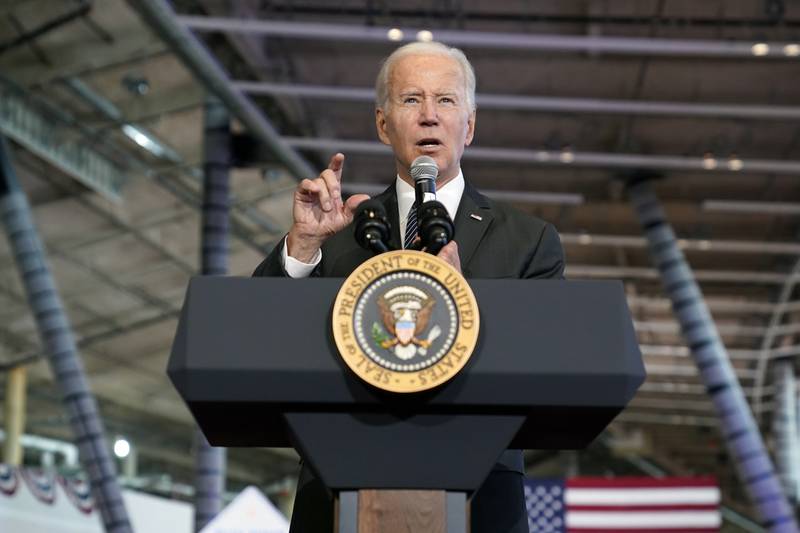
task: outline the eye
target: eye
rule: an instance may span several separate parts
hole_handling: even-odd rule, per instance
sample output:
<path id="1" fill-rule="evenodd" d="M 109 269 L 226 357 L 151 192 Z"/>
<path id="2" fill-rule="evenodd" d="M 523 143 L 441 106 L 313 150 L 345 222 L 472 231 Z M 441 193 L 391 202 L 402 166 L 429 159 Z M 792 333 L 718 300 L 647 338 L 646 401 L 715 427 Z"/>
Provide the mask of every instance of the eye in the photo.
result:
<path id="1" fill-rule="evenodd" d="M 402 99 L 403 104 L 415 104 L 419 102 L 419 98 L 415 96 L 407 96 Z"/>

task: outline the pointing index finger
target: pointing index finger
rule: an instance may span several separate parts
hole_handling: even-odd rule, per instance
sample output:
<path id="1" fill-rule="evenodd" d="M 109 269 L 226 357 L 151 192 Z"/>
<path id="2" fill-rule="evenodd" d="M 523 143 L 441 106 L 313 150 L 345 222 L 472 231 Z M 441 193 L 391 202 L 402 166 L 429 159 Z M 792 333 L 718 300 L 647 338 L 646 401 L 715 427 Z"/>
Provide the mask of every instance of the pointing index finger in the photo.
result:
<path id="1" fill-rule="evenodd" d="M 328 169 L 333 171 L 338 181 L 341 182 L 341 177 L 343 165 L 345 157 L 343 153 L 337 153 L 332 156 L 328 166 Z"/>

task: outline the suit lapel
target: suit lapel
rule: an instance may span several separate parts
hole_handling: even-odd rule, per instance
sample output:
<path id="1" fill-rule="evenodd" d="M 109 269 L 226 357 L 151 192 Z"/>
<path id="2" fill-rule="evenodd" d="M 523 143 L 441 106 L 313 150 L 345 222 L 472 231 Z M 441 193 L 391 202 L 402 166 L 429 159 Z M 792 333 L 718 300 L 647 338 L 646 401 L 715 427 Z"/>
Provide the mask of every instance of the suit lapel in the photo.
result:
<path id="1" fill-rule="evenodd" d="M 462 269 L 466 267 L 493 220 L 494 216 L 487 198 L 480 194 L 469 182 L 465 182 L 465 188 L 454 220 L 455 228 L 455 241 L 457 242 Z"/>
<path id="2" fill-rule="evenodd" d="M 390 225 L 390 237 L 388 245 L 390 250 L 395 249 L 400 249 L 399 219 L 398 206 L 396 191 L 396 186 L 394 182 L 383 192 L 374 198 L 381 202 L 384 206 L 386 210 Z"/>

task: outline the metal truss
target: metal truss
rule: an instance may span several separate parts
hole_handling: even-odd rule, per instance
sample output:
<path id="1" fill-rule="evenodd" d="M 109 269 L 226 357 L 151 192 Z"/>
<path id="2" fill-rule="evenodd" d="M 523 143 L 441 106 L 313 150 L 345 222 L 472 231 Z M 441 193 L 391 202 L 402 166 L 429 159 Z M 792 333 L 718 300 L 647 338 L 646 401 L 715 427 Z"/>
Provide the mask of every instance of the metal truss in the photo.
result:
<path id="1" fill-rule="evenodd" d="M 454 46 L 465 46 L 476 48 L 575 53 L 663 56 L 745 58 L 779 58 L 797 61 L 795 42 L 772 42 L 716 40 L 699 40 L 598 36 L 576 36 L 523 33 L 507 33 L 421 28 L 398 28 L 356 25 L 232 18 L 184 15 L 178 17 L 178 21 L 187 28 L 197 31 L 220 31 L 328 41 L 369 42 L 405 42 L 434 39 Z"/>

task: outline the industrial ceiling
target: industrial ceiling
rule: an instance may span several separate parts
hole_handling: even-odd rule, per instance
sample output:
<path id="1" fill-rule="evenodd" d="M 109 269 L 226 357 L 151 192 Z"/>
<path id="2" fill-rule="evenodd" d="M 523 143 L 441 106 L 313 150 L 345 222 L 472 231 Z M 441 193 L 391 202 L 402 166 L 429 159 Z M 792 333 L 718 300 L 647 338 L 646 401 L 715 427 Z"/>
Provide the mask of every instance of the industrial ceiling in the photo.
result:
<path id="1" fill-rule="evenodd" d="M 775 0 L 490 2 L 483 0 L 416 2 L 365 1 L 177 0 L 171 22 L 205 46 L 223 82 L 196 70 L 175 43 L 158 31 L 142 6 L 161 2 L 8 0 L 0 3 L 0 131 L 12 141 L 15 169 L 27 194 L 90 379 L 111 435 L 127 435 L 139 452 L 139 475 L 190 483 L 192 419 L 165 376 L 165 367 L 188 277 L 198 272 L 203 151 L 203 106 L 211 93 L 230 107 L 235 130 L 263 142 L 269 126 L 279 152 L 253 144 L 231 173 L 232 227 L 229 274 L 246 277 L 290 225 L 291 195 L 297 176 L 318 172 L 336 150 L 347 154 L 343 180 L 350 191 L 375 193 L 394 179 L 391 155 L 375 138 L 371 88 L 382 58 L 402 41 L 433 38 L 463 48 L 477 72 L 477 137 L 462 159 L 465 177 L 485 192 L 555 224 L 565 245 L 568 279 L 623 279 L 649 377 L 634 401 L 613 426 L 608 442 L 636 441 L 636 453 L 671 472 L 718 474 L 728 505 L 749 513 L 718 435 L 715 415 L 647 252 L 646 243 L 625 190 L 625 179 L 645 175 L 656 179 L 654 187 L 699 282 L 741 382 L 769 442 L 773 396 L 771 360 L 799 355 L 800 275 L 800 4 Z M 0 366 L 26 362 L 30 369 L 26 433 L 68 440 L 70 435 L 7 242 L 0 239 Z M 230 450 L 228 470 L 232 486 L 255 482 L 275 494 L 287 491 L 298 462 L 292 450 Z M 542 471 L 541 457 L 531 454 L 531 471 Z"/>

